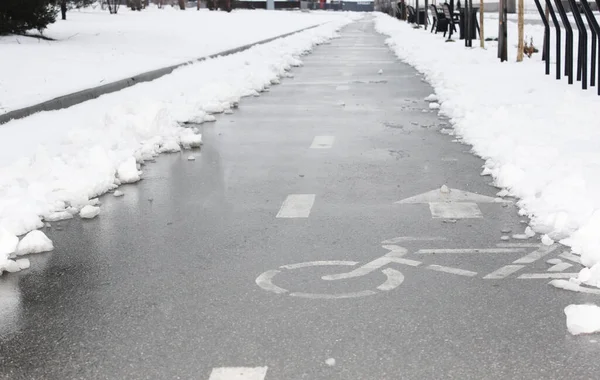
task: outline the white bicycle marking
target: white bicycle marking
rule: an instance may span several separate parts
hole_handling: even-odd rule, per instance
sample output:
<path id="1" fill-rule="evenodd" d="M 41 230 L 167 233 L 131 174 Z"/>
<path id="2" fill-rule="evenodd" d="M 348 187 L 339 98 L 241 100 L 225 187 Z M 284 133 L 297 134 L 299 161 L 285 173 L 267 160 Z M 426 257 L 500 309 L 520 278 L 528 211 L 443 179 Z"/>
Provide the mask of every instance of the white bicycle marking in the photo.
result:
<path id="1" fill-rule="evenodd" d="M 554 265 L 547 270 L 550 272 L 561 272 L 572 267 L 573 265 L 569 263 L 565 262 L 561 262 Z"/>
<path id="2" fill-rule="evenodd" d="M 295 264 L 281 266 L 280 269 L 296 269 L 315 266 L 326 266 L 349 265 L 355 265 L 359 262 L 349 261 L 313 261 L 311 262 L 307 262 Z"/>
<path id="3" fill-rule="evenodd" d="M 526 274 L 523 274 L 518 277 L 520 279 L 562 279 L 576 277 L 578 276 L 578 273 L 530 273 Z"/>
<path id="4" fill-rule="evenodd" d="M 398 237 L 391 239 L 383 241 L 382 244 L 394 244 L 402 242 L 411 241 L 444 241 L 448 239 L 441 237 L 418 237 L 400 236 L 402 237 Z"/>
<path id="5" fill-rule="evenodd" d="M 513 253 L 526 252 L 526 248 L 488 248 L 486 249 L 421 249 L 416 252 L 418 254 L 442 254 L 465 253 Z"/>
<path id="6" fill-rule="evenodd" d="M 383 268 L 392 264 L 401 264 L 416 267 L 423 265 L 422 261 L 408 259 L 403 257 L 409 253 L 407 249 L 394 243 L 406 241 L 438 241 L 446 239 L 437 237 L 398 237 L 382 241 L 382 248 L 389 250 L 388 253 L 358 267 L 359 262 L 342 260 L 328 260 L 314 261 L 283 265 L 274 270 L 267 270 L 256 278 L 256 284 L 264 290 L 277 294 L 286 294 L 293 297 L 312 299 L 344 299 L 368 296 L 392 290 L 400 286 L 404 282 L 405 276 L 399 271 L 392 268 Z M 324 275 L 320 279 L 327 281 L 345 280 L 364 276 L 377 271 L 381 271 L 387 279 L 373 290 L 366 290 L 334 294 L 324 293 L 292 292 L 274 284 L 273 279 L 278 275 L 288 271 L 321 266 L 326 267 L 338 266 L 355 268 L 346 272 Z M 534 263 L 558 249 L 559 245 L 546 246 L 530 243 L 498 243 L 495 248 L 454 248 L 420 249 L 412 253 L 421 255 L 450 254 L 505 254 L 526 253 L 529 247 L 537 249 L 492 272 L 482 277 L 486 280 L 503 279 L 525 268 L 527 264 Z M 566 279 L 575 277 L 579 274 L 562 272 L 574 265 L 556 258 L 546 261 L 552 266 L 548 268 L 546 273 L 526 273 L 516 277 L 520 279 Z M 425 269 L 467 277 L 479 276 L 477 272 L 454 267 L 432 264 L 424 265 Z M 580 260 L 567 251 L 558 256 L 576 263 Z"/>
<path id="7" fill-rule="evenodd" d="M 572 254 L 573 253 L 568 252 L 564 252 L 560 254 L 559 257 L 569 260 L 578 264 L 581 264 L 581 261 L 579 257 Z"/>
<path id="8" fill-rule="evenodd" d="M 465 276 L 470 277 L 476 276 L 477 272 L 470 271 L 457 268 L 450 267 L 432 264 L 432 265 L 427 266 L 426 269 L 447 273 Z"/>
<path id="9" fill-rule="evenodd" d="M 506 265 L 493 272 L 492 272 L 482 278 L 486 279 L 503 279 L 511 274 L 516 272 L 525 267 L 525 265 Z"/>
<path id="10" fill-rule="evenodd" d="M 534 262 L 549 254 L 559 247 L 555 245 L 550 246 L 541 246 L 536 250 L 521 258 L 514 261 L 513 264 L 529 264 Z"/>

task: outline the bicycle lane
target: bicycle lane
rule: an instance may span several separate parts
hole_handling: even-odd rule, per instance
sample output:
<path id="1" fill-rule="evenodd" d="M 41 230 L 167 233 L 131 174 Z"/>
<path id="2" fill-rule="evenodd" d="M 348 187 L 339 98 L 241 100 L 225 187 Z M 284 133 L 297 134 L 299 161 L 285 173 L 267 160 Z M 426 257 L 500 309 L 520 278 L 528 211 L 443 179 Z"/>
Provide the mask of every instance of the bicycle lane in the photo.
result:
<path id="1" fill-rule="evenodd" d="M 502 241 L 501 236 L 523 233 L 524 227 L 513 203 L 495 201 L 497 190 L 480 173 L 482 162 L 441 130 L 449 127 L 423 100 L 432 92 L 413 69 L 397 61 L 367 19 L 343 29 L 342 37 L 316 49 L 290 77 L 258 98 L 244 99 L 234 115 L 222 115 L 216 124 L 202 126 L 205 144 L 193 163 L 180 155 L 170 155 L 145 168 L 145 181 L 127 188 L 125 198 L 103 197 L 103 215 L 88 223 L 71 222 L 64 230 L 52 232 L 61 253 L 33 258 L 32 272 L 16 278 L 21 300 L 13 331 L 2 333 L 1 355 L 4 375 L 10 367 L 12 378 L 209 378 L 214 367 L 268 367 L 253 378 L 280 379 L 516 378 L 594 378 L 599 347 L 588 337 L 572 337 L 566 332 L 562 310 L 567 304 L 585 301 L 587 296 L 561 292 L 547 286 L 545 280 L 517 279 L 523 273 L 549 273 L 545 260 L 557 257 L 563 250 L 531 255 L 538 247 L 505 246 L 501 244 L 538 244 L 540 239 Z M 326 281 L 321 276 L 352 271 L 391 252 L 393 261 L 357 277 Z M 270 282 L 288 293 L 276 293 L 254 283 L 261 274 L 277 269 Z M 382 268 L 402 272 L 403 282 L 377 289 L 387 280 Z M 517 271 L 502 278 L 483 279 L 506 265 L 525 265 Z M 347 262 L 341 266 L 279 267 L 320 261 Z M 360 298 L 318 299 L 306 295 L 360 294 Z"/>

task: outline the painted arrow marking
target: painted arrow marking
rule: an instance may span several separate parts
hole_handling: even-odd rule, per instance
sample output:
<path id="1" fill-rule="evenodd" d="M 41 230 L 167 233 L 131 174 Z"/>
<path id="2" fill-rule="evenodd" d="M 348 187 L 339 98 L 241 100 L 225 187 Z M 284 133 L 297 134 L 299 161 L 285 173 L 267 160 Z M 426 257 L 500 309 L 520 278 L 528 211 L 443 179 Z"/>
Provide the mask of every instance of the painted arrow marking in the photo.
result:
<path id="1" fill-rule="evenodd" d="M 432 218 L 445 219 L 457 219 L 480 218 L 484 217 L 476 203 L 512 203 L 511 201 L 487 196 L 456 189 L 450 189 L 444 185 L 442 188 L 427 192 L 395 202 L 397 204 L 427 204 L 429 205 Z"/>

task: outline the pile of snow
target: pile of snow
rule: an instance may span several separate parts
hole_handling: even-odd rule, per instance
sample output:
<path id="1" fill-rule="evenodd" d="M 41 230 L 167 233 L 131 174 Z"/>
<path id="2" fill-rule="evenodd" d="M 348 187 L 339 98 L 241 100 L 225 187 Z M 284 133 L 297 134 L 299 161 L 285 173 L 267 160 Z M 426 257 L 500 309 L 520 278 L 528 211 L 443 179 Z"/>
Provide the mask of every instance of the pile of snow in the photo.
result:
<path id="1" fill-rule="evenodd" d="M 568 331 L 574 335 L 595 333 L 600 331 L 600 307 L 588 304 L 581 305 L 570 305 L 565 308 L 564 311 L 566 315 L 566 320 Z"/>
<path id="2" fill-rule="evenodd" d="M 21 270 L 29 268 L 30 264 L 29 259 L 14 259 L 19 255 L 24 255 L 34 253 L 38 253 L 50 251 L 54 249 L 53 245 L 49 238 L 41 231 L 32 231 L 25 236 L 21 241 L 13 234 L 5 229 L 0 227 L 0 276 L 4 271 L 11 272 L 17 272 Z"/>
<path id="3" fill-rule="evenodd" d="M 152 7 L 139 12 L 131 11 L 125 7 L 120 7 L 118 15 L 110 15 L 108 11 L 98 9 L 73 10 L 68 12 L 66 21 L 58 20 L 43 33 L 56 41 L 46 41 L 20 36 L 0 36 L 0 114 L 16 109 L 35 104 L 69 93 L 104 84 L 145 72 L 177 64 L 315 25 L 340 19 L 341 15 L 331 12 L 272 12 L 256 10 L 236 10 L 232 13 L 189 10 L 176 12 Z"/>
<path id="4" fill-rule="evenodd" d="M 15 262 L 8 258 L 16 249 L 16 236 L 45 226 L 43 220 L 56 221 L 70 218 L 79 213 L 81 217 L 94 217 L 97 213 L 98 196 L 115 189 L 121 184 L 135 182 L 141 179 L 143 163 L 162 153 L 201 146 L 202 140 L 197 129 L 183 128 L 183 123 L 201 116 L 203 121 L 207 115 L 205 110 L 216 111 L 214 104 L 219 104 L 225 110 L 236 106 L 242 97 L 259 94 L 294 66 L 301 65 L 300 56 L 310 51 L 315 45 L 337 36 L 337 30 L 361 16 L 347 13 L 336 17 L 334 22 L 256 47 L 241 53 L 189 65 L 153 82 L 148 82 L 63 110 L 38 114 L 0 126 L 0 247 L 0 267 L 15 270 Z"/>
<path id="5" fill-rule="evenodd" d="M 571 87 L 564 81 L 556 81 L 553 75 L 545 76 L 540 53 L 521 63 L 515 63 L 516 45 L 516 25 L 509 22 L 509 61 L 501 64 L 497 57 L 497 42 L 486 42 L 487 49 L 465 48 L 462 41 L 447 43 L 443 37 L 414 29 L 409 25 L 382 14 L 376 14 L 376 30 L 390 37 L 386 42 L 399 58 L 417 68 L 434 87 L 441 113 L 450 119 L 456 135 L 464 142 L 473 146 L 473 151 L 486 160 L 485 171 L 493 176 L 497 186 L 508 190 L 507 195 L 519 198 L 520 215 L 532 217 L 531 228 L 542 235 L 542 242 L 547 245 L 557 240 L 571 247 L 574 252 L 580 254 L 584 265 L 590 267 L 600 262 L 600 191 L 600 158 L 597 148 L 600 144 L 597 111 L 600 100 L 595 89 L 582 92 L 580 82 Z M 525 34 L 532 37 L 538 46 L 543 42 L 543 26 L 526 26 Z M 486 32 L 495 33 L 497 28 L 486 27 Z"/>
<path id="6" fill-rule="evenodd" d="M 16 254 L 18 255 L 22 255 L 52 251 L 54 249 L 52 241 L 41 231 L 35 230 L 27 234 L 19 243 L 17 247 Z"/>
<path id="7" fill-rule="evenodd" d="M 90 205 L 84 206 L 80 212 L 80 217 L 83 219 L 90 219 L 94 218 L 100 214 L 100 208 L 95 206 Z"/>

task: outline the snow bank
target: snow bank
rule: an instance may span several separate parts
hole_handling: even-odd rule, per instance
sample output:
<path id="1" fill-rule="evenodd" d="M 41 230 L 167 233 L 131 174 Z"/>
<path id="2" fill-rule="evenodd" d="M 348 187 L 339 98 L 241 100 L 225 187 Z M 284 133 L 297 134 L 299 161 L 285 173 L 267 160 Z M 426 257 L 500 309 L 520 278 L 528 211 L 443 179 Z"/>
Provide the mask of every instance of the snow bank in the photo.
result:
<path id="1" fill-rule="evenodd" d="M 544 235 L 544 243 L 549 244 L 554 239 L 572 247 L 573 251 L 582 255 L 582 264 L 592 266 L 600 261 L 600 185 L 600 158 L 597 148 L 600 144 L 600 130 L 597 119 L 597 111 L 600 100 L 594 89 L 582 92 L 580 82 L 571 87 L 565 81 L 556 81 L 553 75 L 545 76 L 540 53 L 522 63 L 514 62 L 516 51 L 516 26 L 509 22 L 509 61 L 501 64 L 497 58 L 497 43 L 486 42 L 488 49 L 465 48 L 463 40 L 448 44 L 442 36 L 415 29 L 386 15 L 377 14 L 376 27 L 379 32 L 392 37 L 386 41 L 396 55 L 419 70 L 435 89 L 441 113 L 449 117 L 458 136 L 473 147 L 473 152 L 486 160 L 485 167 L 494 178 L 497 186 L 507 189 L 509 194 L 519 198 L 520 214 L 532 217 L 531 225 L 535 231 Z M 543 26 L 526 26 L 525 34 L 532 37 L 541 51 Z M 495 32 L 497 23 L 488 22 L 485 29 L 489 37 Z"/>
<path id="2" fill-rule="evenodd" d="M 205 114 L 203 110 L 219 104 L 228 109 L 238 104 L 241 97 L 253 95 L 266 89 L 274 79 L 284 75 L 291 67 L 301 65 L 299 57 L 311 50 L 313 46 L 336 36 L 336 31 L 360 16 L 352 14 L 337 15 L 334 22 L 230 56 L 189 65 L 155 81 L 145 83 L 63 110 L 37 114 L 25 119 L 13 121 L 0 127 L 0 266 L 4 263 L 16 248 L 15 237 L 44 226 L 43 219 L 54 221 L 69 218 L 97 203 L 96 197 L 116 188 L 121 184 L 139 180 L 143 163 L 162 152 L 172 151 L 175 144 L 188 148 L 201 146 L 202 140 L 196 130 L 182 127 L 182 123 Z"/>
<path id="3" fill-rule="evenodd" d="M 569 332 L 574 335 L 595 333 L 596 332 L 600 332 L 600 307 L 588 304 L 584 304 L 582 305 L 570 305 L 565 308 L 564 311 L 566 315 L 566 321 Z"/>
<path id="4" fill-rule="evenodd" d="M 236 10 L 232 13 L 189 10 L 179 11 L 160 10 L 154 7 L 138 12 L 131 11 L 122 5 L 117 15 L 111 15 L 106 11 L 88 9 L 80 11 L 74 10 L 68 12 L 66 21 L 58 20 L 43 33 L 57 41 L 45 41 L 19 36 L 0 37 L 0 114 L 51 99 L 58 96 L 107 83 L 148 71 L 177 64 L 315 25 L 339 19 L 341 15 L 330 12 L 272 12 L 256 10 Z"/>

